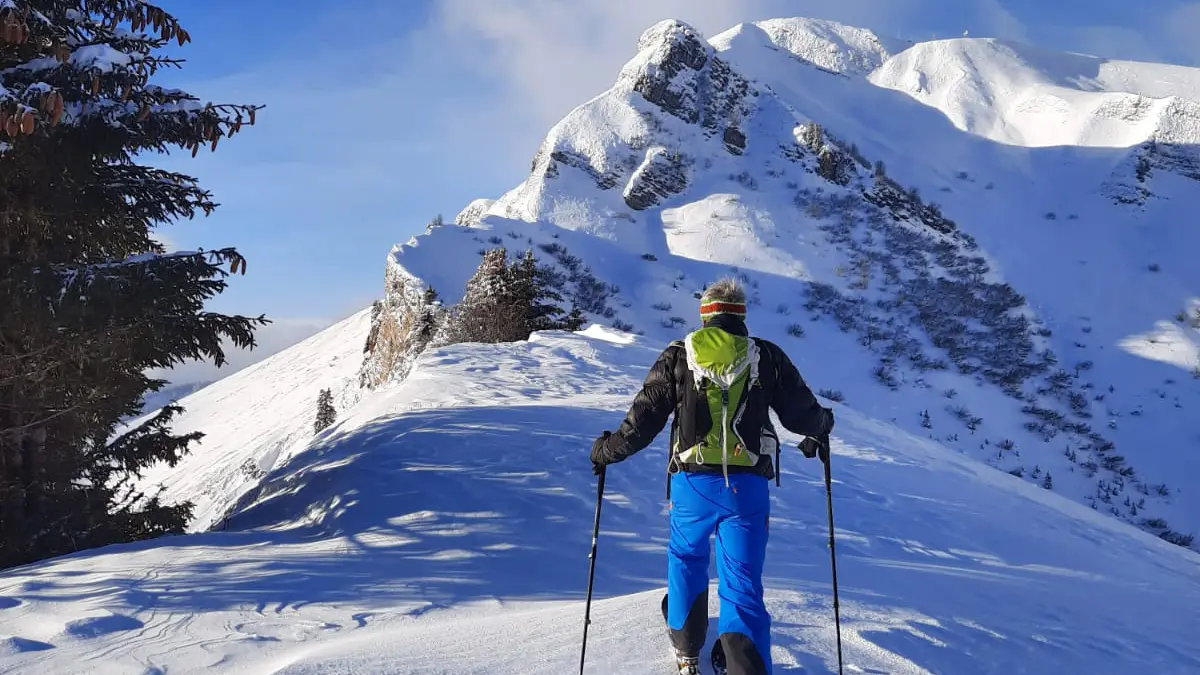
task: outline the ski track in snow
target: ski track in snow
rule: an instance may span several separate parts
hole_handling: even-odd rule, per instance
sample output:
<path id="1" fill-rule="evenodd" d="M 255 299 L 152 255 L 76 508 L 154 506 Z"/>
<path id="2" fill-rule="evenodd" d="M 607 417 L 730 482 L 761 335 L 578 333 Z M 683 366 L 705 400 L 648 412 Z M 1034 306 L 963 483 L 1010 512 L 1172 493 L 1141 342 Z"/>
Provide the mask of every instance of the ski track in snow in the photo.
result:
<path id="1" fill-rule="evenodd" d="M 227 530 L 113 547 L 9 571 L 0 580 L 0 673 L 359 673 L 560 673 L 577 662 L 594 488 L 586 451 L 595 432 L 615 425 L 658 348 L 594 328 L 584 334 L 537 334 L 531 342 L 496 346 L 460 345 L 428 353 L 407 382 L 369 395 L 337 424 L 244 496 Z M 835 442 L 835 504 L 847 673 L 1190 673 L 1200 667 L 1200 649 L 1193 645 L 1200 557 L 891 427 L 840 407 Z M 665 439 L 648 450 L 611 470 L 597 565 L 597 597 L 589 646 L 589 673 L 663 673 L 670 665 L 659 611 L 667 531 L 662 498 Z M 783 488 L 775 490 L 766 575 L 777 672 L 835 673 L 823 483 L 818 465 L 793 452 L 784 457 Z"/>

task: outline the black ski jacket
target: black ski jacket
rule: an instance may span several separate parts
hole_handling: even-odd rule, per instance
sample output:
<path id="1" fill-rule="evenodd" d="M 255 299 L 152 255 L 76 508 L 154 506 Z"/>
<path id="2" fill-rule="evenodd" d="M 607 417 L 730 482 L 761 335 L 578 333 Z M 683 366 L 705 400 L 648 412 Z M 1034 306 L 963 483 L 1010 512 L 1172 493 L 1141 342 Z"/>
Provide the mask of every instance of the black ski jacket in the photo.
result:
<path id="1" fill-rule="evenodd" d="M 673 413 L 672 448 L 690 448 L 704 438 L 713 423 L 707 406 L 699 398 L 687 360 L 684 347 L 673 343 L 657 359 L 619 429 L 606 439 L 599 450 L 606 463 L 620 462 L 647 447 L 662 430 Z M 772 428 L 768 410 L 774 410 L 781 424 L 791 432 L 808 436 L 821 436 L 830 432 L 834 424 L 832 410 L 822 407 L 791 361 L 778 346 L 766 340 L 756 339 L 759 350 L 759 386 L 750 389 L 741 421 L 737 430 L 749 450 L 758 454 L 761 431 Z M 753 473 L 769 478 L 774 478 L 774 465 L 768 453 L 763 453 L 756 465 L 751 467 L 728 466 L 729 473 Z M 741 336 L 749 336 L 744 321 L 724 314 L 705 324 Z M 681 463 L 673 469 L 700 473 L 721 473 L 722 466 Z"/>

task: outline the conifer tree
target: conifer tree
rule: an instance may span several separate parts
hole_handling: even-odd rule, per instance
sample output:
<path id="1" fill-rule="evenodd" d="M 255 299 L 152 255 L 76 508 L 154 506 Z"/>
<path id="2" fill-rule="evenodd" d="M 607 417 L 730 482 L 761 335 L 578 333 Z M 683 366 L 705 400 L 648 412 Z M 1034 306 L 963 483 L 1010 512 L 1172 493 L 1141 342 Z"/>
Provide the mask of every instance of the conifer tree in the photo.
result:
<path id="1" fill-rule="evenodd" d="M 333 424 L 336 420 L 337 413 L 333 405 L 332 393 L 330 389 L 326 388 L 321 390 L 318 396 L 316 417 L 314 425 L 314 433 L 319 433 Z"/>
<path id="2" fill-rule="evenodd" d="M 582 310 L 578 306 L 574 306 L 571 311 L 563 322 L 562 329 L 569 331 L 579 331 L 587 323 Z"/>
<path id="3" fill-rule="evenodd" d="M 510 264 L 504 247 L 485 252 L 476 274 L 468 281 L 463 300 L 453 311 L 449 333 L 450 342 L 510 342 L 524 340 L 534 331 L 553 330 L 578 330 L 584 323 L 583 313 L 577 306 L 566 316 L 560 304 L 564 300 L 551 282 L 549 268 L 539 267 L 532 251 L 527 251 L 519 261 Z"/>
<path id="4" fill-rule="evenodd" d="M 467 282 L 463 299 L 455 309 L 450 338 L 452 342 L 476 342 L 493 343 L 520 340 L 519 334 L 522 326 L 522 317 L 512 315 L 511 308 L 512 288 L 506 249 L 498 248 L 486 251 L 474 276 Z"/>
<path id="5" fill-rule="evenodd" d="M 560 318 L 563 312 L 558 303 L 564 302 L 562 296 L 548 283 L 545 269 L 539 268 L 532 250 L 528 250 L 520 262 L 512 266 L 510 273 L 514 290 L 514 309 L 523 315 L 526 336 L 535 331 L 554 330 L 563 329 L 563 322 Z"/>
<path id="6" fill-rule="evenodd" d="M 182 61 L 161 54 L 168 42 L 187 43 L 190 36 L 168 13 L 143 0 L 3 0 L 0 9 L 0 423 L 0 568 L 92 547 L 182 531 L 191 511 L 190 504 L 165 505 L 136 486 L 142 470 L 157 462 L 176 463 L 200 434 L 173 435 L 168 425 L 181 408 L 169 405 L 143 424 L 118 434 L 118 424 L 139 415 L 143 397 L 166 384 L 145 374 L 195 358 L 224 364 L 223 339 L 240 348 L 252 347 L 259 319 L 205 312 L 204 302 L 224 290 L 228 274 L 246 270 L 246 262 L 233 248 L 169 254 L 151 236 L 154 226 L 212 211 L 217 205 L 192 177 L 139 164 L 140 155 L 153 152 L 215 150 L 222 139 L 255 122 L 255 106 L 203 104 L 191 94 L 150 83 L 159 68 L 180 66 Z"/>
<path id="7" fill-rule="evenodd" d="M 429 286 L 423 294 L 421 307 L 409 341 L 410 349 L 415 353 L 419 353 L 436 341 L 446 320 L 446 312 L 441 303 L 438 294 L 433 288 Z"/>

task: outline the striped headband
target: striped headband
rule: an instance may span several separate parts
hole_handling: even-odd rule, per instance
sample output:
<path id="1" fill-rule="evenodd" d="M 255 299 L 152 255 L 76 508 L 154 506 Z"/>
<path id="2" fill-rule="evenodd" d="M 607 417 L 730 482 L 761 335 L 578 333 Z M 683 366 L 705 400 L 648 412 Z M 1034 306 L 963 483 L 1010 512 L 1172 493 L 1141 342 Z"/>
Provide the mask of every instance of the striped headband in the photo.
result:
<path id="1" fill-rule="evenodd" d="M 712 299 L 702 300 L 700 310 L 702 322 L 706 322 L 710 319 L 721 314 L 730 314 L 738 317 L 742 319 L 746 319 L 746 307 L 745 303 L 738 303 Z"/>

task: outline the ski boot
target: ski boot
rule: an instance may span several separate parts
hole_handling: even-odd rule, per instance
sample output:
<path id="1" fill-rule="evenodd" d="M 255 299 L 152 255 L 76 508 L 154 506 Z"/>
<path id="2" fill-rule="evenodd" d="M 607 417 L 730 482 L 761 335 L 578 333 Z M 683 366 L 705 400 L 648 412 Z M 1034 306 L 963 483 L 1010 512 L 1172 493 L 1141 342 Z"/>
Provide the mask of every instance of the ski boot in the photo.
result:
<path id="1" fill-rule="evenodd" d="M 675 656 L 679 675 L 701 675 L 698 656 L 686 656 L 673 646 L 672 650 Z M 664 621 L 666 623 L 668 616 L 668 596 L 664 594 L 661 604 L 661 608 Z"/>
<path id="2" fill-rule="evenodd" d="M 676 661 L 679 675 L 700 675 L 699 658 L 694 656 L 690 657 L 681 655 L 676 652 Z"/>
<path id="3" fill-rule="evenodd" d="M 714 675 L 727 675 L 726 657 L 722 643 L 719 638 L 713 646 L 711 654 L 711 662 Z"/>

